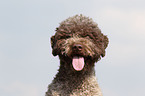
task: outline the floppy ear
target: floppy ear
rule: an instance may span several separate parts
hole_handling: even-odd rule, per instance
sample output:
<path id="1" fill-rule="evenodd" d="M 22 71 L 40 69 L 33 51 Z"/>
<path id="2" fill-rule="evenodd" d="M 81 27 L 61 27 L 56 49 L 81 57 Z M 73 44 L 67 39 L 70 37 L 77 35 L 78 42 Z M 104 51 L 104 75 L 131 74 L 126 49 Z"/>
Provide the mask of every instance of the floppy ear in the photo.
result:
<path id="1" fill-rule="evenodd" d="M 108 45 L 109 41 L 107 36 L 104 36 L 104 48 L 106 49 Z"/>
<path id="2" fill-rule="evenodd" d="M 56 43 L 55 36 L 53 36 L 51 37 L 51 41 L 52 53 L 55 57 L 56 56 L 58 55 L 58 52 Z"/>
<path id="3" fill-rule="evenodd" d="M 52 36 L 51 39 L 51 46 L 53 49 L 54 44 L 54 40 L 55 36 Z"/>
<path id="4" fill-rule="evenodd" d="M 103 51 L 101 55 L 103 58 L 105 55 L 105 49 L 107 48 L 109 41 L 107 37 L 107 36 L 104 35 L 103 40 L 104 38 L 102 45 Z"/>

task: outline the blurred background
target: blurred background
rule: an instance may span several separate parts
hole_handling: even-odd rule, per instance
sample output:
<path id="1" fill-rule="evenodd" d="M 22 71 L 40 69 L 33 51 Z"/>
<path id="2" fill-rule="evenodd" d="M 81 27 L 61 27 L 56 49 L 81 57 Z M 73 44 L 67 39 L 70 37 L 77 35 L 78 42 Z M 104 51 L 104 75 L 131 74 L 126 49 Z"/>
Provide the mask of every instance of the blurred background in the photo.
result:
<path id="1" fill-rule="evenodd" d="M 108 36 L 109 40 L 109 45 L 106 51 L 106 56 L 97 63 L 95 67 L 96 71 L 96 75 L 98 79 L 99 84 L 103 92 L 104 96 L 145 96 L 145 43 L 145 1 L 143 0 L 79 0 L 1 0 L 0 3 L 0 96 L 44 96 L 47 89 L 48 84 L 50 84 L 58 70 L 59 66 L 59 57 L 53 57 L 51 53 L 50 37 L 55 34 L 55 28 L 58 27 L 60 22 L 66 19 L 71 16 L 78 14 L 82 14 L 91 18 L 96 22 L 102 31 L 102 33 Z"/>

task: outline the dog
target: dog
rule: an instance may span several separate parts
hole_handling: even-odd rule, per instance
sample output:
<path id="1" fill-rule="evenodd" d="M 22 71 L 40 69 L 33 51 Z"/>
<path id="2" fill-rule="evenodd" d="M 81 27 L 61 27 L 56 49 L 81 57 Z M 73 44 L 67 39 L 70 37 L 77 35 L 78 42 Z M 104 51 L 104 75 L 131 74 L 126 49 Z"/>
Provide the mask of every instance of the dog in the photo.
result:
<path id="1" fill-rule="evenodd" d="M 107 47 L 109 42 L 107 36 L 102 34 L 100 29 L 98 27 L 97 23 L 96 23 L 90 18 L 85 16 L 81 15 L 76 15 L 65 20 L 61 22 L 59 27 L 57 29 L 56 27 L 56 32 L 54 36 L 51 37 L 51 41 L 52 53 L 55 56 L 59 55 L 60 62 L 60 66 L 58 72 L 55 77 L 51 84 L 48 87 L 48 91 L 47 91 L 45 96 L 102 96 L 102 93 L 100 89 L 96 79 L 94 65 L 95 67 L 95 62 L 99 61 L 101 58 L 105 56 L 105 50 Z"/>

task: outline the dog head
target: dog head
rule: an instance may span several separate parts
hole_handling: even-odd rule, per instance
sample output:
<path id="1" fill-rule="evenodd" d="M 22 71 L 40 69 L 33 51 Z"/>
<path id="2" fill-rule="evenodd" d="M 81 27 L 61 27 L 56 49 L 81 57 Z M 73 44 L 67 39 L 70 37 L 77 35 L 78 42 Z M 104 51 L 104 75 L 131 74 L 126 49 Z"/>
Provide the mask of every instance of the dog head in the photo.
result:
<path id="1" fill-rule="evenodd" d="M 91 19 L 82 15 L 78 15 L 71 17 L 60 23 L 60 25 L 57 29 L 56 27 L 56 32 L 54 36 L 51 37 L 51 44 L 53 51 L 52 49 L 52 54 L 55 56 L 59 55 L 60 56 L 66 57 L 72 59 L 72 62 L 83 62 L 81 61 L 85 59 L 85 60 L 89 59 L 90 60 L 97 61 L 103 57 L 105 56 L 105 50 L 108 45 L 108 40 L 107 36 L 106 36 L 102 34 L 100 29 L 99 29 L 97 24 Z M 82 70 L 80 69 L 78 68 L 78 70 Z M 75 68 L 75 63 L 74 66 Z M 82 65 L 83 67 L 83 64 Z"/>

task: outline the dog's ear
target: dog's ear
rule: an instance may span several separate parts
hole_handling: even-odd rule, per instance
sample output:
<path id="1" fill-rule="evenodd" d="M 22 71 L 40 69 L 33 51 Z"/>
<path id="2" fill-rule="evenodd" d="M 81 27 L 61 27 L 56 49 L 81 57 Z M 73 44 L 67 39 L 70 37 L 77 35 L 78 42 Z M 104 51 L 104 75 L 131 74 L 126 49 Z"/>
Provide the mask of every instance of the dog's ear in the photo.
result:
<path id="1" fill-rule="evenodd" d="M 55 57 L 56 56 L 58 55 L 58 52 L 56 43 L 55 36 L 53 36 L 51 37 L 51 41 L 52 53 Z"/>
<path id="2" fill-rule="evenodd" d="M 107 36 L 104 36 L 104 48 L 106 49 L 108 45 L 109 41 Z"/>
<path id="3" fill-rule="evenodd" d="M 107 48 L 109 41 L 107 37 L 107 36 L 104 35 L 103 40 L 104 38 L 102 45 L 103 51 L 101 55 L 103 58 L 105 55 L 105 49 Z"/>

